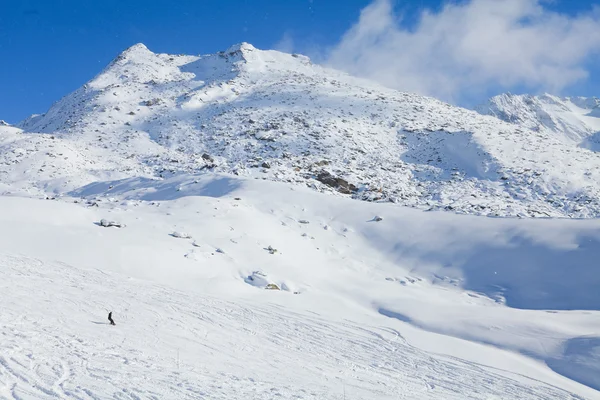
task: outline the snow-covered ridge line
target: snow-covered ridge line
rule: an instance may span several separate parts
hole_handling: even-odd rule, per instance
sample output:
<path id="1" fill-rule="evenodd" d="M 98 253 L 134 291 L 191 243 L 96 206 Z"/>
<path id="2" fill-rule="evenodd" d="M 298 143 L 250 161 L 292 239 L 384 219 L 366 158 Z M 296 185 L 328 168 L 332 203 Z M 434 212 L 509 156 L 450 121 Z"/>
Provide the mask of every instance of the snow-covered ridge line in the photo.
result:
<path id="1" fill-rule="evenodd" d="M 68 193 L 92 182 L 132 177 L 159 177 L 207 171 L 241 175 L 308 186 L 337 195 L 350 195 L 361 200 L 390 202 L 423 209 L 442 209 L 459 213 L 494 216 L 594 218 L 600 215 L 600 171 L 593 132 L 582 143 L 564 138 L 583 134 L 571 130 L 561 136 L 551 129 L 539 129 L 522 118 L 507 117 L 505 122 L 419 95 L 400 92 L 311 63 L 307 57 L 257 49 L 243 42 L 217 54 L 198 56 L 155 54 L 140 43 L 125 51 L 91 81 L 54 104 L 44 115 L 33 116 L 19 124 L 23 134 L 1 127 L 0 181 L 20 193 Z M 586 105 L 594 100 L 575 99 L 571 104 Z M 585 121 L 600 120 L 591 111 Z M 72 157 L 57 149 L 70 149 Z M 502 113 L 486 112 L 501 117 Z"/>
<path id="2" fill-rule="evenodd" d="M 561 97 L 545 94 L 540 96 L 522 95 L 514 95 L 507 93 L 492 98 L 486 103 L 476 107 L 477 111 L 485 115 L 493 115 L 507 122 L 519 124 L 535 131 L 546 130 L 557 135 L 561 139 L 577 143 L 584 141 L 592 135 L 600 131 L 600 99 L 595 97 L 590 98 L 580 97 Z"/>

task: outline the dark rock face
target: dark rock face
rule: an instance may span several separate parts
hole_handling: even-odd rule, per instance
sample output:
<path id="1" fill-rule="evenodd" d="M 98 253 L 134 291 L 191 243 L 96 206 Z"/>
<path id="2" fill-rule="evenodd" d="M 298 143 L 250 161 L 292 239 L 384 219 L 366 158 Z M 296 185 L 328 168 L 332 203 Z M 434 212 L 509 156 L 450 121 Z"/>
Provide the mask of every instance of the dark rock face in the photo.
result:
<path id="1" fill-rule="evenodd" d="M 322 183 L 335 189 L 341 193 L 346 194 L 350 194 L 355 193 L 358 189 L 356 186 L 341 178 L 335 176 L 328 172 L 323 170 L 315 178 Z"/>

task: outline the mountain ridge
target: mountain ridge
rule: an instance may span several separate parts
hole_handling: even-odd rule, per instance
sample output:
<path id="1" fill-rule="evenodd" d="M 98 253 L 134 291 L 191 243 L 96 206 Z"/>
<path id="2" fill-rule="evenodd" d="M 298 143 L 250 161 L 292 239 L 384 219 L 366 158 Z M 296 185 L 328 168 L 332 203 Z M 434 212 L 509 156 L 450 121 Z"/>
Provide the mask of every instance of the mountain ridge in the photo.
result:
<path id="1" fill-rule="evenodd" d="M 17 125 L 24 133 L 20 140 L 35 153 L 44 146 L 38 133 L 50 135 L 82 159 L 68 165 L 46 161 L 42 164 L 54 172 L 34 179 L 35 189 L 64 195 L 98 179 L 138 176 L 160 178 L 174 174 L 211 171 L 300 184 L 336 194 L 350 192 L 354 198 L 372 201 L 387 201 L 428 210 L 444 210 L 475 215 L 535 217 L 597 217 L 600 213 L 599 163 L 594 153 L 582 146 L 574 146 L 548 129 L 536 130 L 522 122 L 515 124 L 419 95 L 400 92 L 310 62 L 309 57 L 259 49 L 242 42 L 222 52 L 200 56 L 156 54 L 140 43 L 125 50 L 93 79 L 52 106 L 46 113 L 26 120 Z M 31 192 L 31 179 L 20 188 Z M 16 175 L 8 167 L 3 176 Z"/>
<path id="2" fill-rule="evenodd" d="M 592 146 L 594 131 L 573 132 L 565 121 L 594 122 L 593 100 L 528 97 L 521 102 L 508 95 L 495 101 L 507 121 L 415 94 L 401 92 L 312 63 L 304 56 L 256 49 L 245 43 L 207 56 L 156 54 L 140 44 L 126 50 L 83 86 L 58 101 L 44 114 L 27 119 L 20 126 L 0 125 L 0 260 L 4 299 L 0 329 L 0 398 L 185 398 L 342 399 L 428 398 L 435 399 L 492 398 L 553 399 L 596 398 L 600 387 L 600 302 L 598 260 L 600 253 L 600 220 L 565 220 L 600 216 L 600 163 Z M 106 323 L 109 311 L 117 326 Z"/>
<path id="3" fill-rule="evenodd" d="M 506 122 L 517 123 L 536 131 L 545 129 L 565 136 L 564 139 L 579 143 L 590 135 L 600 130 L 600 119 L 594 120 L 600 117 L 600 99 L 595 97 L 562 97 L 551 95 L 546 93 L 538 96 L 526 95 L 515 95 L 507 93 L 490 98 L 488 102 L 476 107 L 477 111 L 485 115 L 493 115 Z"/>

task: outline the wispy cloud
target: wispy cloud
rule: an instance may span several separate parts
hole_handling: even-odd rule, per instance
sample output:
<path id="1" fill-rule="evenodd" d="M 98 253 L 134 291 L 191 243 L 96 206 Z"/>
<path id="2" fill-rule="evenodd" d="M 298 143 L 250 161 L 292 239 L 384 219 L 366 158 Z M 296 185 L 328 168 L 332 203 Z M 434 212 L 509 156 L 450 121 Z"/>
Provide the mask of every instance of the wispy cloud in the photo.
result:
<path id="1" fill-rule="evenodd" d="M 329 54 L 327 63 L 356 75 L 371 78 L 391 87 L 431 95 L 453 101 L 484 94 L 494 87 L 505 91 L 519 86 L 531 90 L 544 90 L 556 93 L 587 78 L 589 62 L 600 52 L 600 11 L 598 7 L 585 15 L 572 16 L 551 11 L 544 6 L 545 0 L 474 0 L 458 3 L 448 3 L 439 12 L 423 11 L 411 29 L 406 28 L 400 16 L 395 13 L 391 0 L 377 0 L 362 10 L 356 24 L 349 29 Z"/>
<path id="2" fill-rule="evenodd" d="M 286 31 L 280 39 L 272 46 L 274 50 L 277 50 L 282 52 L 291 53 L 293 52 L 295 45 L 293 38 L 290 32 Z"/>

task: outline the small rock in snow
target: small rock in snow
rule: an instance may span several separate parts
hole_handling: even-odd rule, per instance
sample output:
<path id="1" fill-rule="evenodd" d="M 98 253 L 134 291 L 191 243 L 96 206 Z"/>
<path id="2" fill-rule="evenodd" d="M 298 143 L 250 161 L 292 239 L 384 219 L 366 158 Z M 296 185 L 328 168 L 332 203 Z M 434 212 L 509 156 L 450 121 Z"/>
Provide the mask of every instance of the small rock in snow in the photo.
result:
<path id="1" fill-rule="evenodd" d="M 269 245 L 265 250 L 266 250 L 271 254 L 275 254 L 279 251 L 278 250 Z"/>
<path id="2" fill-rule="evenodd" d="M 176 232 L 171 233 L 171 236 L 177 238 L 187 239 L 191 239 L 193 237 L 187 233 L 175 231 Z"/>
<path id="3" fill-rule="evenodd" d="M 99 224 L 100 226 L 105 227 L 112 227 L 123 228 L 127 225 L 113 221 L 105 220 L 107 219 L 102 219 Z"/>

